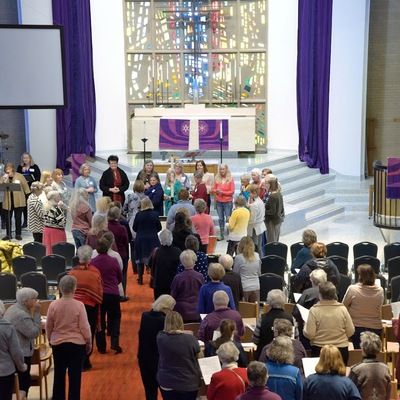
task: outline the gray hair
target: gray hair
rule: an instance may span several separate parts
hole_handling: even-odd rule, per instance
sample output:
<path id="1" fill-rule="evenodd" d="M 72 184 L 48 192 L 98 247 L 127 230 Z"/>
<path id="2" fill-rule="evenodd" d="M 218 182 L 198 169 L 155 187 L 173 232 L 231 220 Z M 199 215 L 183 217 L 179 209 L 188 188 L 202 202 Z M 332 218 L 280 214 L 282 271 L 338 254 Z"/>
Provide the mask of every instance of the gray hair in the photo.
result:
<path id="1" fill-rule="evenodd" d="M 268 377 L 268 373 L 265 364 L 261 362 L 257 361 L 253 361 L 248 365 L 247 370 L 247 376 L 251 387 L 264 387 L 266 384 Z"/>
<path id="2" fill-rule="evenodd" d="M 249 183 L 251 180 L 251 176 L 249 174 L 245 173 L 246 174 L 242 174 L 240 177 L 241 180 L 247 180 Z"/>
<path id="3" fill-rule="evenodd" d="M 310 280 L 312 284 L 313 287 L 318 286 L 322 283 L 328 282 L 327 281 L 327 276 L 326 272 L 322 269 L 320 268 L 316 268 L 318 269 L 313 270 L 310 275 Z"/>
<path id="4" fill-rule="evenodd" d="M 319 294 L 321 299 L 326 300 L 336 300 L 338 299 L 337 295 L 337 291 L 336 288 L 333 283 L 328 281 L 328 282 L 321 283 L 319 286 Z"/>
<path id="5" fill-rule="evenodd" d="M 232 268 L 234 261 L 232 256 L 228 254 L 224 254 L 219 257 L 218 262 L 223 266 L 225 270 L 232 270 Z"/>
<path id="6" fill-rule="evenodd" d="M 194 203 L 194 207 L 197 213 L 203 213 L 206 209 L 207 205 L 205 201 L 204 200 L 199 198 L 200 199 L 196 199 Z"/>
<path id="7" fill-rule="evenodd" d="M 88 165 L 90 164 L 84 163 L 80 166 L 79 170 L 79 174 L 82 175 L 83 175 L 83 171 L 86 167 L 89 168 L 89 172 L 91 170 L 90 166 Z"/>
<path id="8" fill-rule="evenodd" d="M 150 209 L 154 209 L 154 207 L 152 202 L 147 196 L 143 198 L 140 203 L 140 210 L 143 211 Z"/>
<path id="9" fill-rule="evenodd" d="M 283 335 L 289 337 L 291 337 L 293 333 L 293 327 L 294 329 L 293 323 L 286 319 L 280 318 L 276 318 L 273 323 L 274 336 L 278 336 Z"/>
<path id="10" fill-rule="evenodd" d="M 286 297 L 282 290 L 278 289 L 273 289 L 268 292 L 266 301 L 271 307 L 272 308 L 283 309 L 286 302 Z"/>
<path id="11" fill-rule="evenodd" d="M 108 214 L 107 216 L 108 220 L 115 221 L 119 220 L 121 216 L 121 210 L 119 207 L 115 206 L 114 206 L 109 209 Z"/>
<path id="12" fill-rule="evenodd" d="M 158 235 L 159 236 L 160 244 L 163 246 L 171 246 L 173 242 L 173 235 L 171 231 L 167 229 L 164 229 L 160 231 Z"/>
<path id="13" fill-rule="evenodd" d="M 38 181 L 34 181 L 31 185 L 31 189 L 32 191 L 37 192 L 43 189 L 44 185 L 40 182 Z"/>
<path id="14" fill-rule="evenodd" d="M 360 346 L 364 355 L 369 358 L 376 358 L 377 354 L 381 351 L 382 345 L 380 338 L 377 334 L 374 333 L 369 331 L 365 331 L 360 334 Z"/>
<path id="15" fill-rule="evenodd" d="M 86 207 L 90 207 L 88 201 L 88 192 L 83 188 L 77 188 L 79 189 L 75 189 L 70 200 L 69 205 L 71 211 L 71 215 L 74 216 L 76 215 L 78 208 L 82 202 L 88 206 Z"/>
<path id="16" fill-rule="evenodd" d="M 48 201 L 54 204 L 59 200 L 61 200 L 61 196 L 59 192 L 56 190 L 51 190 L 47 193 L 47 197 Z"/>
<path id="17" fill-rule="evenodd" d="M 219 281 L 225 276 L 225 270 L 223 266 L 221 264 L 217 263 L 211 263 L 209 266 L 208 271 L 208 275 L 212 280 Z"/>
<path id="18" fill-rule="evenodd" d="M 93 252 L 93 250 L 91 246 L 87 245 L 81 245 L 77 250 L 77 255 L 79 259 L 79 262 L 86 263 L 87 263 L 91 260 Z"/>
<path id="19" fill-rule="evenodd" d="M 90 231 L 90 233 L 94 234 L 95 235 L 99 234 L 99 233 L 108 229 L 108 224 L 106 216 L 103 214 L 96 214 L 96 212 L 93 216 L 92 221 L 92 227 Z"/>
<path id="20" fill-rule="evenodd" d="M 199 241 L 196 236 L 192 235 L 188 235 L 185 240 L 185 248 L 193 250 L 195 252 L 199 251 Z"/>
<path id="21" fill-rule="evenodd" d="M 224 364 L 235 362 L 238 360 L 240 352 L 232 341 L 228 341 L 220 345 L 216 352 L 221 363 Z"/>
<path id="22" fill-rule="evenodd" d="M 234 203 L 236 207 L 242 207 L 246 206 L 247 202 L 244 196 L 240 195 L 238 195 L 235 199 Z"/>
<path id="23" fill-rule="evenodd" d="M 197 171 L 193 174 L 194 178 L 203 178 L 204 175 L 203 172 L 199 171 Z"/>
<path id="24" fill-rule="evenodd" d="M 153 302 L 152 307 L 153 310 L 158 312 L 162 312 L 166 311 L 171 310 L 175 307 L 176 302 L 174 298 L 168 294 L 164 294 L 160 296 Z"/>
<path id="25" fill-rule="evenodd" d="M 184 250 L 180 255 L 180 261 L 186 270 L 187 269 L 192 269 L 197 261 L 197 256 L 194 252 L 193 250 Z"/>
<path id="26" fill-rule="evenodd" d="M 77 283 L 77 281 L 75 277 L 71 275 L 66 275 L 61 278 L 61 279 L 59 283 L 59 289 L 62 294 L 65 295 L 73 294 L 76 289 Z"/>
<path id="27" fill-rule="evenodd" d="M 261 170 L 258 168 L 254 168 L 251 170 L 251 174 L 256 174 L 261 177 Z"/>
<path id="28" fill-rule="evenodd" d="M 3 316 L 5 312 L 5 308 L 4 304 L 2 300 L 0 300 L 0 317 L 4 317 Z"/>
<path id="29" fill-rule="evenodd" d="M 33 289 L 28 287 L 24 287 L 19 289 L 16 294 L 16 300 L 19 305 L 24 306 L 25 306 L 26 302 L 33 299 L 37 299 L 38 295 L 37 291 Z"/>
<path id="30" fill-rule="evenodd" d="M 269 346 L 266 353 L 268 358 L 271 360 L 281 364 L 293 364 L 294 360 L 294 354 L 293 343 L 290 337 L 284 336 L 276 336 L 273 340 Z"/>
<path id="31" fill-rule="evenodd" d="M 227 293 L 223 290 L 218 290 L 214 292 L 212 300 L 215 308 L 225 306 L 223 307 L 227 307 L 229 302 L 229 297 Z"/>

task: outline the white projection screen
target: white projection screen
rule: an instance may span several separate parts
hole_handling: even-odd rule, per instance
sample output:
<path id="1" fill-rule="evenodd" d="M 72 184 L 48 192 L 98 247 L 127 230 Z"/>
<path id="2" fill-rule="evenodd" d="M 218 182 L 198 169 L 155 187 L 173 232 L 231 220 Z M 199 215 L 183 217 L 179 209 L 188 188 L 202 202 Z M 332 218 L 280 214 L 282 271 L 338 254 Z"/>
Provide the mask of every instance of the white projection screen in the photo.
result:
<path id="1" fill-rule="evenodd" d="M 65 82 L 63 70 L 63 32 L 61 26 L 23 25 L 0 25 L 0 108 L 57 108 L 66 106 L 66 97 Z"/>

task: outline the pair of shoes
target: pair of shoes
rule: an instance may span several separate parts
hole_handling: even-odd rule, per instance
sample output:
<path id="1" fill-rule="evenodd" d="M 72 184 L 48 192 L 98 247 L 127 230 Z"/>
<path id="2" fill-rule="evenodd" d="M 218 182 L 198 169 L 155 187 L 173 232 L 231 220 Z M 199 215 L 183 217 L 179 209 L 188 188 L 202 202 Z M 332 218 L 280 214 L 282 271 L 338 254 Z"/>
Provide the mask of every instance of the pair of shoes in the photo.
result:
<path id="1" fill-rule="evenodd" d="M 120 302 L 125 302 L 129 300 L 129 297 L 127 296 L 120 296 Z"/>
<path id="2" fill-rule="evenodd" d="M 102 354 L 106 354 L 106 349 L 98 349 L 98 353 Z"/>
<path id="3" fill-rule="evenodd" d="M 4 241 L 7 241 L 11 239 L 9 236 L 5 236 L 1 239 Z"/>
<path id="4" fill-rule="evenodd" d="M 141 277 L 140 276 L 137 280 L 137 281 L 139 285 L 143 285 L 143 278 Z"/>
<path id="5" fill-rule="evenodd" d="M 82 370 L 83 372 L 88 371 L 92 369 L 92 364 L 90 363 L 86 364 L 84 364 Z"/>
<path id="6" fill-rule="evenodd" d="M 115 354 L 119 354 L 122 353 L 123 350 L 122 349 L 119 345 L 115 346 L 111 346 L 111 349 L 115 351 Z"/>
<path id="7" fill-rule="evenodd" d="M 22 236 L 20 235 L 16 235 L 15 239 L 16 237 L 16 241 L 17 239 L 18 241 L 22 240 Z"/>

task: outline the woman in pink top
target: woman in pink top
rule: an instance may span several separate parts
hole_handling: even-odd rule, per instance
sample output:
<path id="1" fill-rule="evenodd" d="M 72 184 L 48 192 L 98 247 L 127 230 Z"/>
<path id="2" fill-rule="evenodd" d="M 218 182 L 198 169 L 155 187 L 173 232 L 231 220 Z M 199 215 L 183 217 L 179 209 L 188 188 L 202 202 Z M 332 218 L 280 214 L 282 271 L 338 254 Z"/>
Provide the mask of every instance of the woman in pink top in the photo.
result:
<path id="1" fill-rule="evenodd" d="M 196 211 L 196 215 L 192 216 L 191 218 L 193 225 L 197 232 L 200 237 L 201 241 L 200 251 L 207 253 L 207 249 L 209 242 L 209 237 L 215 235 L 215 230 L 214 223 L 211 216 L 205 213 L 207 206 L 206 202 L 202 199 L 195 199 L 194 206 Z"/>
<path id="2" fill-rule="evenodd" d="M 89 195 L 85 188 L 77 188 L 74 192 L 71 200 L 69 204 L 70 210 L 71 210 L 72 222 L 71 232 L 77 249 L 81 246 L 85 245 L 88 233 L 91 227 L 92 217 L 92 211 L 90 207 L 89 200 Z"/>
<path id="3" fill-rule="evenodd" d="M 225 220 L 228 220 L 232 212 L 233 203 L 233 196 L 235 189 L 235 185 L 229 169 L 226 164 L 221 164 L 219 167 L 218 172 L 215 178 L 215 182 L 212 188 L 212 192 L 215 196 L 217 212 L 219 221 L 220 233 L 220 240 L 224 240 L 224 234 Z"/>
<path id="4" fill-rule="evenodd" d="M 53 400 L 65 400 L 66 396 L 65 379 L 66 372 L 68 369 L 69 385 L 69 390 L 68 399 L 80 400 L 81 374 L 85 354 L 89 353 L 92 345 L 91 338 L 91 332 L 84 305 L 73 298 L 77 284 L 76 278 L 70 275 L 66 275 L 60 280 L 59 289 L 62 295 L 60 299 L 54 301 L 50 304 L 47 315 L 46 328 L 46 332 L 53 351 L 54 367 Z"/>

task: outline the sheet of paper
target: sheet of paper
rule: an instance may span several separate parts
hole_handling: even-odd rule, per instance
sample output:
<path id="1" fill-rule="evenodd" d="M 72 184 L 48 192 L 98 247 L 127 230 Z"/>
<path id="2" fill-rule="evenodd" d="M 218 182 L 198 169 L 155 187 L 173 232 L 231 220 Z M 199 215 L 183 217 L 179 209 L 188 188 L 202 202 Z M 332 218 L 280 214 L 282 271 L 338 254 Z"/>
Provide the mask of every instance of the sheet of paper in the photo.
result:
<path id="1" fill-rule="evenodd" d="M 209 385 L 211 380 L 212 375 L 216 372 L 220 371 L 221 367 L 218 356 L 214 356 L 212 357 L 207 357 L 198 359 L 199 364 L 202 375 L 205 385 Z"/>
<path id="2" fill-rule="evenodd" d="M 309 310 L 306 308 L 298 304 L 296 304 L 296 306 L 299 310 L 301 316 L 304 322 L 307 322 L 308 317 L 309 313 Z"/>
<path id="3" fill-rule="evenodd" d="M 381 280 L 379 279 L 375 279 L 375 285 L 378 285 L 376 286 L 381 287 Z"/>
<path id="4" fill-rule="evenodd" d="M 391 305 L 393 316 L 396 320 L 397 319 L 400 313 L 400 302 L 395 302 L 391 303 Z"/>
<path id="5" fill-rule="evenodd" d="M 215 330 L 213 333 L 213 337 L 212 340 L 214 341 L 220 337 L 221 336 L 221 332 L 219 330 Z"/>
<path id="6" fill-rule="evenodd" d="M 319 360 L 319 357 L 306 357 L 302 358 L 302 360 L 303 365 L 304 375 L 306 378 L 310 375 L 314 373 L 315 373 L 315 368 Z"/>
<path id="7" fill-rule="evenodd" d="M 300 298 L 302 294 L 300 293 L 293 293 L 294 299 L 296 303 L 297 303 Z"/>
<path id="8" fill-rule="evenodd" d="M 301 268 L 296 268 L 294 269 L 296 273 L 299 273 L 300 269 Z"/>
<path id="9" fill-rule="evenodd" d="M 200 314 L 201 320 L 203 320 L 207 315 L 208 314 Z"/>

